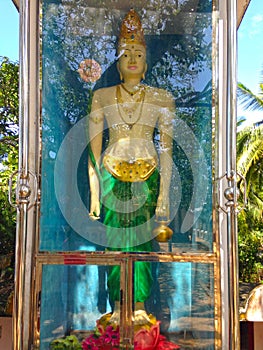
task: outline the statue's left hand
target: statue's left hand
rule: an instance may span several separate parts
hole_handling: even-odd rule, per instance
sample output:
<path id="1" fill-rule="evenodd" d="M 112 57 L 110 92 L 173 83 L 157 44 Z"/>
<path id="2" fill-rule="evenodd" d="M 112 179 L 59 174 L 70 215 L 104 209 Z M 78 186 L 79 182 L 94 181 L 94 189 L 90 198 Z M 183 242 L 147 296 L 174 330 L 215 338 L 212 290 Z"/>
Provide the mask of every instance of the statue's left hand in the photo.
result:
<path id="1" fill-rule="evenodd" d="M 155 209 L 156 219 L 158 221 L 170 221 L 170 206 L 169 199 L 167 198 L 165 198 L 161 195 L 159 195 L 157 202 L 156 211 Z"/>

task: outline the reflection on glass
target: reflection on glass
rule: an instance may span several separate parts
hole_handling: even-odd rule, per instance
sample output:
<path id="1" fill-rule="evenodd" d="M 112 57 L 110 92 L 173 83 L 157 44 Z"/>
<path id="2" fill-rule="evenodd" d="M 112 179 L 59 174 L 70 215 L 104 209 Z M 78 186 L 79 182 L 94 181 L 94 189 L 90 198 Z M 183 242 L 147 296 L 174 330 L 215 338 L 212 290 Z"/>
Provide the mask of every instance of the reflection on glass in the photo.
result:
<path id="1" fill-rule="evenodd" d="M 103 314 L 110 311 L 110 306 L 107 299 L 107 291 L 105 278 L 108 268 L 107 266 L 85 265 L 44 265 L 42 275 L 42 284 L 40 300 L 40 349 L 49 349 L 52 340 L 64 337 L 65 335 L 74 334 L 74 332 L 89 331 L 93 330 L 97 320 Z"/>
<path id="2" fill-rule="evenodd" d="M 214 349 L 214 283 L 212 266 L 206 264 L 194 263 L 161 263 L 157 264 L 153 263 L 152 268 L 155 275 L 153 289 L 151 297 L 146 304 L 147 311 L 154 314 L 160 322 L 160 328 L 161 334 L 168 335 L 168 339 L 173 342 L 180 345 L 184 349 Z M 181 282 L 177 283 L 176 276 L 181 276 Z"/>

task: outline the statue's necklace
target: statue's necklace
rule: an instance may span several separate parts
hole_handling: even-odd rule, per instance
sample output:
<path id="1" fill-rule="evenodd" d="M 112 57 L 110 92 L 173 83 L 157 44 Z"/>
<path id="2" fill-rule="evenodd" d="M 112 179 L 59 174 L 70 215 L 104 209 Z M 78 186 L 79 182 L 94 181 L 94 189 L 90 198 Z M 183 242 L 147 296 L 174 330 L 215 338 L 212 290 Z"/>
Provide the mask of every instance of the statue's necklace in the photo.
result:
<path id="1" fill-rule="evenodd" d="M 127 89 L 123 83 L 122 82 L 121 87 L 132 97 L 137 94 L 137 93 L 142 91 L 142 90 L 138 85 L 137 88 L 133 91 L 131 91 Z"/>
<path id="2" fill-rule="evenodd" d="M 121 93 L 120 86 L 119 84 L 116 88 L 116 92 L 117 106 L 119 114 L 122 120 L 129 128 L 131 130 L 134 125 L 140 120 L 142 112 L 144 102 L 145 94 L 145 89 L 144 87 L 133 92 L 132 93 L 128 90 L 122 85 L 121 85 L 124 90 L 130 95 L 132 96 L 136 94 L 137 92 L 141 92 L 138 98 L 133 102 L 124 102 Z M 136 119 L 132 121 L 133 117 L 137 111 L 138 114 Z M 132 105 L 128 107 L 127 104 Z M 139 111 L 136 110 L 139 108 Z"/>

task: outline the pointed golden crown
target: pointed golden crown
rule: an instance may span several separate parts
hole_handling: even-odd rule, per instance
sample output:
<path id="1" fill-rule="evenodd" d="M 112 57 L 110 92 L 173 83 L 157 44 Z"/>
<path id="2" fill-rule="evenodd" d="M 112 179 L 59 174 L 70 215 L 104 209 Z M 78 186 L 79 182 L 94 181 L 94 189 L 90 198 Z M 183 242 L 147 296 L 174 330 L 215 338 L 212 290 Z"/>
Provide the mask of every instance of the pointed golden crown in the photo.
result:
<path id="1" fill-rule="evenodd" d="M 143 29 L 142 26 L 139 16 L 135 10 L 131 9 L 126 15 L 123 20 L 121 25 L 119 39 L 118 45 L 120 46 L 124 44 L 129 44 L 133 43 L 136 44 L 140 44 L 146 47 L 146 46 Z"/>

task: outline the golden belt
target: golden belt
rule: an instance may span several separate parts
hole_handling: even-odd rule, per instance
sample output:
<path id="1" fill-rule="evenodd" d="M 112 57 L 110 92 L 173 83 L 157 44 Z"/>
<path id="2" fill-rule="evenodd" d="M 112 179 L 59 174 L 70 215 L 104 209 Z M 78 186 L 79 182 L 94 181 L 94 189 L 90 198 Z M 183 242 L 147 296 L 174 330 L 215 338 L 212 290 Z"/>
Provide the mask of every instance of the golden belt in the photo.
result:
<path id="1" fill-rule="evenodd" d="M 153 173 L 157 166 L 157 162 L 155 158 L 151 158 L 147 159 L 139 158 L 133 161 L 126 161 L 108 154 L 104 156 L 103 160 L 103 164 L 107 171 L 113 175 L 116 178 L 124 182 L 141 182 L 147 180 Z"/>

